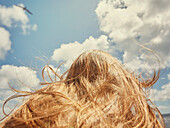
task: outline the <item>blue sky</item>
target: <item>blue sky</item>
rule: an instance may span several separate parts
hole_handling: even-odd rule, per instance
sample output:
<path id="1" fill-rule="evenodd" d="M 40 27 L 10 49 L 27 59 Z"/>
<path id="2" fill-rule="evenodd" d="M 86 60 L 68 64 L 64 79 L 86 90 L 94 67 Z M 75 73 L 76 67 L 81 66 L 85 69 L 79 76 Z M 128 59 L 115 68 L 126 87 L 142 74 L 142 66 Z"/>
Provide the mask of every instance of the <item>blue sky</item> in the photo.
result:
<path id="1" fill-rule="evenodd" d="M 79 41 L 81 42 L 83 41 L 91 35 L 98 36 L 100 32 L 99 33 L 98 27 L 98 23 L 94 10 L 95 9 L 97 5 L 97 1 L 93 1 L 89 2 L 90 0 L 86 2 L 76 0 L 74 1 L 69 1 L 71 2 L 65 1 L 51 1 L 50 3 L 47 1 L 39 1 L 33 2 L 33 4 L 32 5 L 30 1 L 25 1 L 24 4 L 28 8 L 33 12 L 33 15 L 26 14 L 29 18 L 30 22 L 28 23 L 32 24 L 36 24 L 39 26 L 38 27 L 37 31 L 33 32 L 29 32 L 29 34 L 23 36 L 21 30 L 17 28 L 18 29 L 14 28 L 8 30 L 11 32 L 11 41 L 15 42 L 15 45 L 13 45 L 13 49 L 15 49 L 15 53 L 12 53 L 13 57 L 16 57 L 29 63 L 31 59 L 35 56 L 41 56 L 41 54 L 45 54 L 48 58 L 52 54 L 55 48 L 59 47 L 61 43 L 66 43 L 75 41 Z M 13 6 L 13 4 L 19 4 L 24 2 L 17 1 L 14 3 L 7 3 L 5 0 L 0 4 L 8 6 Z M 7 59 L 11 57 L 10 53 L 8 53 L 6 57 L 6 61 L 8 61 Z M 83 7 L 79 7 L 83 5 Z M 13 61 L 10 63 L 14 63 Z M 1 62 L 4 63 L 6 62 Z"/>
<path id="2" fill-rule="evenodd" d="M 158 107 L 164 113 L 170 113 L 170 56 L 169 44 L 170 34 L 170 24 L 168 21 L 170 18 L 169 0 L 162 1 L 154 0 L 149 1 L 145 0 L 141 3 L 140 0 L 133 2 L 131 0 L 127 0 L 125 4 L 128 8 L 126 9 L 122 8 L 124 1 L 122 0 L 85 0 L 87 1 L 79 0 L 51 0 L 50 2 L 45 0 L 28 1 L 18 0 L 9 1 L 5 0 L 1 0 L 0 4 L 0 77 L 1 91 L 0 106 L 2 106 L 3 100 L 12 95 L 8 85 L 8 81 L 15 87 L 22 90 L 25 88 L 18 85 L 17 77 L 26 84 L 34 88 L 39 88 L 38 82 L 42 81 L 41 76 L 42 67 L 50 61 L 51 67 L 56 68 L 62 60 L 66 62 L 61 69 L 67 69 L 73 61 L 79 54 L 88 49 L 99 49 L 107 52 L 120 59 L 130 71 L 137 71 L 150 72 L 154 69 L 158 70 L 158 63 L 152 54 L 146 50 L 141 48 L 137 43 L 141 44 L 146 47 L 151 49 L 158 54 L 161 61 L 160 67 L 163 69 L 159 80 L 151 90 L 151 97 Z M 34 14 L 32 15 L 13 5 L 15 4 L 25 6 Z M 44 61 L 36 58 L 38 57 L 44 59 Z M 28 29 L 24 29 L 25 26 Z"/>

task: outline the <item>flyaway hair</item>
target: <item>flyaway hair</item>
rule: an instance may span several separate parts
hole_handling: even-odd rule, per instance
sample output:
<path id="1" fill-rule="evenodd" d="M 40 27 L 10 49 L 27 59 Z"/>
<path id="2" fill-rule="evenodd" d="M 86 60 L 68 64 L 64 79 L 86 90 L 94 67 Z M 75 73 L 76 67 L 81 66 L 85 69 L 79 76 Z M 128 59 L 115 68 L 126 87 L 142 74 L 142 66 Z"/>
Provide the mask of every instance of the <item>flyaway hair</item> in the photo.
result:
<path id="1" fill-rule="evenodd" d="M 10 115 L 6 114 L 7 118 L 1 123 L 2 128 L 53 128 L 97 128 L 165 128 L 164 120 L 161 114 L 157 108 L 147 96 L 144 89 L 153 86 L 159 77 L 159 73 L 154 72 L 153 76 L 147 80 L 143 80 L 141 76 L 137 76 L 125 69 L 123 65 L 115 58 L 109 54 L 99 50 L 89 50 L 81 54 L 73 63 L 66 73 L 61 76 L 54 72 L 60 79 L 59 81 L 54 81 L 50 83 L 44 83 L 46 86 L 34 92 L 21 92 L 20 96 L 29 96 L 29 98 L 14 112 Z M 50 67 L 49 67 L 52 71 L 54 70 Z"/>

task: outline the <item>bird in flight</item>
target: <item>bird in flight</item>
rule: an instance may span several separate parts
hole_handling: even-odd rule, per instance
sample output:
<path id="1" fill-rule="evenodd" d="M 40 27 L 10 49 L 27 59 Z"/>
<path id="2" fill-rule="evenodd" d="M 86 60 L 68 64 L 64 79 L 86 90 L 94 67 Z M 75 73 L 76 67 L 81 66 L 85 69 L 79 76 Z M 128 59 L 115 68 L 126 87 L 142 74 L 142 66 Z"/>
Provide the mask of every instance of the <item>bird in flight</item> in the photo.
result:
<path id="1" fill-rule="evenodd" d="M 127 9 L 128 7 L 123 0 L 120 0 L 120 4 L 116 7 L 122 9 Z"/>
<path id="2" fill-rule="evenodd" d="M 29 13 L 29 14 L 33 15 L 32 12 L 31 12 L 25 7 L 18 5 L 14 5 L 21 8 Z"/>

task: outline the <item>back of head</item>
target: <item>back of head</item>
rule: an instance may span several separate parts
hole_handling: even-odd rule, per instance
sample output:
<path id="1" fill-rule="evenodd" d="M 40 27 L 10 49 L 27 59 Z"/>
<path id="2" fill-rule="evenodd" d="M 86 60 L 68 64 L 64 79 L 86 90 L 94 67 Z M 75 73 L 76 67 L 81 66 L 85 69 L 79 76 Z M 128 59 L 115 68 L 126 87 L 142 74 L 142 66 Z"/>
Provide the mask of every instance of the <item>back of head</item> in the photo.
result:
<path id="1" fill-rule="evenodd" d="M 155 81 L 158 79 L 155 77 L 148 82 L 148 84 L 140 82 L 138 78 L 124 68 L 124 67 L 118 60 L 107 53 L 99 50 L 89 50 L 81 54 L 73 63 L 71 67 L 68 72 L 66 79 L 66 85 L 69 89 L 72 94 L 76 95 L 78 102 L 88 107 L 85 110 L 82 106 L 83 112 L 79 116 L 79 124 L 81 122 L 85 125 L 87 122 L 88 126 L 111 127 L 155 127 L 161 127 L 161 125 L 157 119 L 155 113 L 154 109 L 149 106 L 147 98 L 143 90 L 143 87 L 152 86 Z"/>
<path id="2" fill-rule="evenodd" d="M 120 76 L 118 76 L 121 71 L 123 71 L 122 66 L 116 58 L 114 58 L 110 55 L 109 54 L 102 51 L 96 50 L 90 50 L 81 54 L 73 63 L 69 70 L 65 80 L 66 80 L 66 85 L 70 87 L 75 87 L 77 93 L 83 93 L 79 95 L 80 97 L 85 95 L 91 91 L 92 90 L 96 90 L 102 86 L 102 84 L 106 83 L 112 83 L 119 84 L 117 83 L 116 83 Z"/>

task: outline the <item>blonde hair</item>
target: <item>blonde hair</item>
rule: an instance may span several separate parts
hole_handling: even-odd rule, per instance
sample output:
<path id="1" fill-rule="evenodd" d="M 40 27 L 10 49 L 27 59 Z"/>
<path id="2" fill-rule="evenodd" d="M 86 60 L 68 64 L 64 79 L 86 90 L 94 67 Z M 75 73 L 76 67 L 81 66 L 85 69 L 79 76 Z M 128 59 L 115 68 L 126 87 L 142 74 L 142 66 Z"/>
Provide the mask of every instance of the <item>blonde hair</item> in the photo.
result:
<path id="1" fill-rule="evenodd" d="M 61 79 L 57 82 L 47 83 L 46 82 L 47 86 L 41 89 L 31 93 L 25 92 L 21 92 L 31 97 L 22 105 L 10 116 L 3 122 L 4 127 L 13 127 L 17 128 L 22 127 L 26 128 L 37 127 L 41 128 L 56 127 L 79 128 L 79 127 L 120 128 L 165 128 L 164 120 L 161 114 L 155 105 L 151 101 L 147 96 L 144 89 L 152 86 L 157 81 L 159 77 L 159 73 L 154 72 L 153 77 L 146 80 L 142 79 L 142 77 L 138 77 L 126 70 L 122 64 L 118 60 L 107 53 L 99 50 L 89 50 L 81 54 L 73 63 L 66 73 L 61 76 L 56 75 Z M 160 117 L 156 116 L 156 112 Z M 65 74 L 67 76 L 64 78 Z"/>

